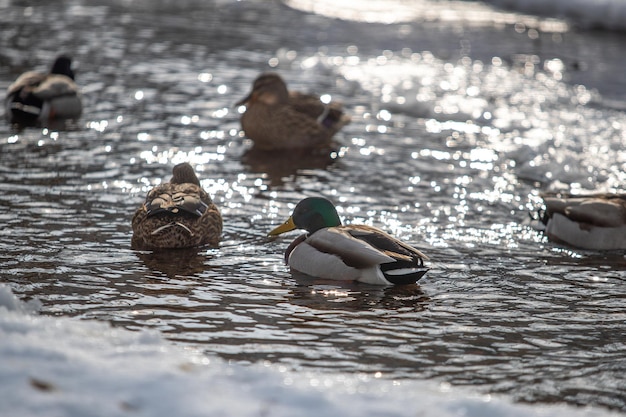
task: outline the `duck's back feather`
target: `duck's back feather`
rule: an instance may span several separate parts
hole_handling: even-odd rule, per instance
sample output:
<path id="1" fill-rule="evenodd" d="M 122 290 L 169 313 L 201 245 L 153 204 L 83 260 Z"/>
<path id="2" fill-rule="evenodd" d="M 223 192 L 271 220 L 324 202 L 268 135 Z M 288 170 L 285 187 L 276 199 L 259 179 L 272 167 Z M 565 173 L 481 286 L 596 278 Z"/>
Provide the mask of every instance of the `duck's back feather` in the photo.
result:
<path id="1" fill-rule="evenodd" d="M 597 194 L 585 196 L 571 197 L 544 196 L 548 218 L 554 213 L 561 213 L 573 221 L 582 222 L 601 227 L 614 227 L 626 225 L 626 195 L 622 194 Z"/>
<path id="2" fill-rule="evenodd" d="M 352 237 L 363 241 L 383 252 L 395 260 L 413 261 L 423 263 L 423 260 L 428 260 L 427 256 L 415 248 L 401 241 L 379 229 L 364 225 L 351 225 L 349 226 L 342 226 L 339 228 L 344 228 Z"/>
<path id="3" fill-rule="evenodd" d="M 346 265 L 356 268 L 364 268 L 394 261 L 394 259 L 379 250 L 364 240 L 352 236 L 350 227 L 342 226 L 322 229 L 309 236 L 307 243 L 321 252 L 327 253 L 331 253 L 339 257 Z"/>
<path id="4" fill-rule="evenodd" d="M 49 100 L 57 97 L 66 96 L 74 96 L 78 94 L 78 87 L 72 79 L 64 75 L 58 74 L 49 74 L 36 86 L 33 88 L 32 93 L 43 100 Z"/>
<path id="5" fill-rule="evenodd" d="M 295 91 L 289 91 L 289 105 L 296 111 L 306 115 L 315 120 L 318 124 L 327 129 L 330 129 L 334 134 L 345 125 L 349 123 L 351 119 L 348 115 L 344 114 L 343 106 L 337 102 L 323 103 L 318 96 L 302 93 Z"/>
<path id="6" fill-rule="evenodd" d="M 329 146 L 333 135 L 336 131 L 319 124 L 316 119 L 297 111 L 290 106 L 273 106 L 275 107 L 252 105 L 241 117 L 242 126 L 248 137 L 252 138 L 257 149 L 263 150 L 321 148 Z"/>
<path id="7" fill-rule="evenodd" d="M 169 212 L 175 214 L 185 212 L 196 217 L 200 217 L 207 209 L 211 201 L 207 193 L 200 187 L 192 183 L 176 184 L 167 183 L 156 187 L 149 193 L 145 204 L 147 215 L 150 216 L 165 212 Z"/>
<path id="8" fill-rule="evenodd" d="M 11 96 L 17 93 L 21 90 L 26 87 L 33 87 L 38 85 L 46 78 L 47 74 L 35 71 L 29 71 L 22 74 L 11 84 L 7 90 L 7 96 Z"/>

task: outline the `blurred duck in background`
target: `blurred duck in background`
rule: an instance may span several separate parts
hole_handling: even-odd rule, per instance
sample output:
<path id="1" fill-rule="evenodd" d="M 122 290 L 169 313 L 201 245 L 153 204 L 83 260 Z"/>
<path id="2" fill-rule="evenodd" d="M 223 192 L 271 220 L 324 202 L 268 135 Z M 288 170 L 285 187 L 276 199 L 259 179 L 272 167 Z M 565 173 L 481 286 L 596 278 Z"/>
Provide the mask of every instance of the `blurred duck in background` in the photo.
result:
<path id="1" fill-rule="evenodd" d="M 252 91 L 236 105 L 245 105 L 246 109 L 241 118 L 241 124 L 246 136 L 254 142 L 254 148 L 267 151 L 277 150 L 320 149 L 328 148 L 331 144 L 332 136 L 351 120 L 344 112 L 341 104 L 325 99 L 329 96 L 318 96 L 296 92 L 288 90 L 284 81 L 277 73 L 263 73 L 254 82 Z"/>
<path id="2" fill-rule="evenodd" d="M 30 71 L 23 74 L 13 83 L 8 88 L 6 98 L 6 117 L 10 123 L 22 126 L 29 126 L 46 125 L 51 122 L 79 118 L 82 112 L 82 103 L 78 87 L 74 81 L 74 73 L 71 68 L 72 60 L 68 57 L 62 54 L 55 61 L 49 73 L 43 73 L 35 71 Z"/>
<path id="3" fill-rule="evenodd" d="M 597 250 L 611 250 L 626 249 L 626 194 L 599 194 L 575 196 L 562 196 L 555 194 L 544 194 L 543 197 L 546 208 L 541 219 L 545 226 L 545 232 L 549 239 L 559 243 L 564 243 L 579 248 Z"/>

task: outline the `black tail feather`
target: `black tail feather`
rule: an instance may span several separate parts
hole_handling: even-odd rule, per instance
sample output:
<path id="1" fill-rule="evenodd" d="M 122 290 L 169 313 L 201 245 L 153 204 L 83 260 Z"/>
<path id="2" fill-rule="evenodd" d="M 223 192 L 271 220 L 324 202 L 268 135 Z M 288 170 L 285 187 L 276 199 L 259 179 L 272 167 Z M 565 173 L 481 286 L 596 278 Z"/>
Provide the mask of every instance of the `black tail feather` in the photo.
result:
<path id="1" fill-rule="evenodd" d="M 429 270 L 423 266 L 423 262 L 416 263 L 405 261 L 398 261 L 390 263 L 382 264 L 379 266 L 385 278 L 394 285 L 406 285 L 415 283 L 421 279 L 426 273 Z"/>

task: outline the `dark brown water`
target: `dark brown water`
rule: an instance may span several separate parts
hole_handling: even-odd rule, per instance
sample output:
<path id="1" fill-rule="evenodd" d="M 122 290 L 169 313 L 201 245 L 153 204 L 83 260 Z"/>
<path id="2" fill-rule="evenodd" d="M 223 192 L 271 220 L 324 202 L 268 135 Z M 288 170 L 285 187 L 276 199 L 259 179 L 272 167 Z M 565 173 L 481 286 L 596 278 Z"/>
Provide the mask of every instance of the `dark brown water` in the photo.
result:
<path id="1" fill-rule="evenodd" d="M 277 2 L 184 1 L 106 2 L 78 0 L 30 6 L 25 2 L 0 2 L 0 87 L 6 88 L 20 72 L 35 67 L 43 70 L 58 52 L 72 52 L 86 103 L 83 117 L 71 130 L 29 129 L 18 132 L 0 123 L 0 274 L 20 298 L 40 298 L 45 314 L 104 320 L 129 329 L 154 328 L 178 343 L 199 346 L 222 357 L 243 363 L 269 361 L 293 368 L 373 373 L 389 379 L 430 379 L 508 395 L 522 401 L 597 405 L 626 411 L 626 262 L 623 253 L 600 254 L 558 247 L 528 225 L 528 213 L 539 207 L 538 192 L 548 189 L 620 189 L 626 177 L 624 86 L 593 70 L 620 69 L 620 58 L 605 52 L 624 42 L 623 34 L 575 33 L 564 24 L 499 13 L 488 19 L 412 21 L 390 24 L 335 19 L 293 9 Z M 417 246 L 431 257 L 431 270 L 418 286 L 387 288 L 317 282 L 292 276 L 283 264 L 283 252 L 291 238 L 269 239 L 266 232 L 283 220 L 302 197 L 321 194 L 335 200 L 345 222 L 376 225 Z M 330 94 L 345 103 L 354 121 L 337 135 L 342 147 L 333 160 L 297 159 L 283 155 L 261 159 L 247 152 L 251 144 L 241 135 L 235 102 L 245 95 L 257 73 L 270 69 L 278 70 L 294 89 Z M 130 218 L 150 187 L 171 175 L 171 166 L 185 160 L 195 166 L 226 219 L 221 247 L 158 254 L 130 250 Z"/>

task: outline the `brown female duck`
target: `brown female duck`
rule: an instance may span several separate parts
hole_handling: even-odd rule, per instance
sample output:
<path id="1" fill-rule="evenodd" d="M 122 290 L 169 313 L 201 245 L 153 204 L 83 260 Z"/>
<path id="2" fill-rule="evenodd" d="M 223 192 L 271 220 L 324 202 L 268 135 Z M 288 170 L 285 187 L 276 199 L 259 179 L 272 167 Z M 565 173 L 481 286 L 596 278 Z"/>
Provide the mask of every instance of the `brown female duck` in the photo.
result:
<path id="1" fill-rule="evenodd" d="M 246 106 L 246 110 L 241 117 L 241 123 L 246 136 L 252 140 L 256 149 L 269 150 L 311 149 L 328 147 L 334 134 L 350 121 L 350 117 L 343 113 L 342 105 L 336 102 L 323 103 L 318 96 L 290 91 L 281 77 L 275 73 L 263 73 L 255 80 L 250 94 L 236 104 Z"/>
<path id="2" fill-rule="evenodd" d="M 151 249 L 180 248 L 206 245 L 217 246 L 221 237 L 222 227 L 222 219 L 218 209 L 209 196 L 202 188 L 193 168 L 187 163 L 180 163 L 173 168 L 173 176 L 170 182 L 158 185 L 149 192 L 145 202 L 136 212 L 132 220 L 133 237 L 131 243 L 132 247 L 138 249 Z"/>

